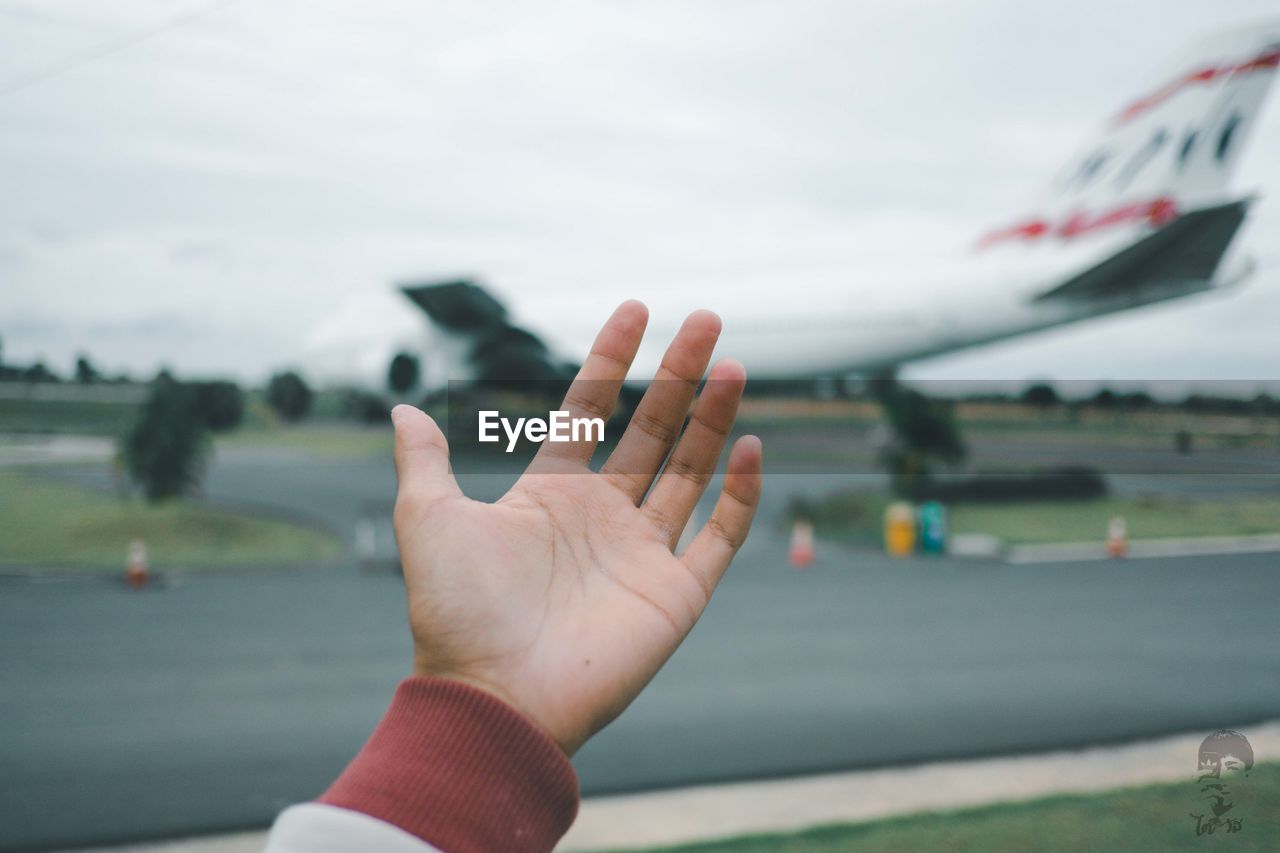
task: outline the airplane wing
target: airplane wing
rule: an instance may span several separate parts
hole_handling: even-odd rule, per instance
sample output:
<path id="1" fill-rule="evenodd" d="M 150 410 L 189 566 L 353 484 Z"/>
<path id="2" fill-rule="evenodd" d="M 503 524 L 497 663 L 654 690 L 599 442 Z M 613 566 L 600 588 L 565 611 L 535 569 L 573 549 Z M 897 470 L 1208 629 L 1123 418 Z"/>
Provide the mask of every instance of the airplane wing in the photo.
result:
<path id="1" fill-rule="evenodd" d="M 533 380 L 560 380 L 573 375 L 577 366 L 557 360 L 538 336 L 511 321 L 506 308 L 486 289 L 468 278 L 401 285 L 400 291 L 427 316 L 437 338 L 447 345 L 437 349 L 437 356 L 452 362 L 445 365 L 443 375 L 453 379 L 525 382 Z"/>

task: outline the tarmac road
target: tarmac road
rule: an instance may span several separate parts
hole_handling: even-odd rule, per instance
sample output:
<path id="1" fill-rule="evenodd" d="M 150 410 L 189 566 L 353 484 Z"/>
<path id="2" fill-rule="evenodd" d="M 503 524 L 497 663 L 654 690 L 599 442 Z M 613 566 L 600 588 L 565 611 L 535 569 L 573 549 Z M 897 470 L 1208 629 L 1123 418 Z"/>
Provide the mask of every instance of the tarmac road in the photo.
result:
<path id="1" fill-rule="evenodd" d="M 878 483 L 880 477 L 772 475 L 756 529 L 690 640 L 632 708 L 576 757 L 585 793 L 594 793 L 1079 745 L 1273 719 L 1280 704 L 1279 556 L 1263 555 L 1022 566 L 944 559 L 895 562 L 880 555 L 822 547 L 815 567 L 799 573 L 786 566 L 786 534 L 776 523 L 789 496 Z M 410 663 L 399 577 L 361 572 L 346 561 L 310 570 L 183 577 L 167 588 L 134 594 L 107 580 L 35 581 L 0 578 L 0 849 L 43 848 L 172 836 L 265 825 L 283 805 L 316 796 L 359 747 Z M 287 454 L 223 453 L 206 481 L 211 499 L 291 512 L 327 523 L 350 539 L 354 518 L 365 503 L 388 505 L 395 478 L 389 460 L 303 460 Z M 473 497 L 496 497 L 508 478 L 476 475 L 463 480 Z M 105 485 L 101 468 L 60 467 L 50 473 Z M 1182 489 L 1194 493 L 1230 481 L 1182 472 Z M 1169 488 L 1173 477 L 1130 474 L 1129 489 Z M 1275 489 L 1273 476 L 1243 485 Z"/>
<path id="2" fill-rule="evenodd" d="M 1280 636 L 1273 607 L 1280 594 L 1278 558 L 1266 555 L 1022 567 L 941 559 L 894 562 L 878 555 L 824 549 L 816 566 L 802 573 L 785 568 L 785 537 L 766 527 L 756 533 L 691 638 L 630 711 L 575 758 L 586 793 L 1087 744 L 1272 718 L 1280 706 Z M 0 848 L 23 849 L 121 841 L 265 825 L 283 805 L 317 795 L 360 745 L 409 663 L 399 578 L 341 567 L 254 576 L 196 576 L 161 590 L 135 593 L 105 581 L 0 581 Z"/>

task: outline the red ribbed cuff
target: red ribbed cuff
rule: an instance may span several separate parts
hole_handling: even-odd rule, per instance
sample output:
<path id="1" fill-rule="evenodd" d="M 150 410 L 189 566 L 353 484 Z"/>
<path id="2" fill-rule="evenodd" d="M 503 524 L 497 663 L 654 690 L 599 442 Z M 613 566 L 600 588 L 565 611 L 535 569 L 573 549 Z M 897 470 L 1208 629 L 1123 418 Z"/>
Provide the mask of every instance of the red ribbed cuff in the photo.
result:
<path id="1" fill-rule="evenodd" d="M 571 825 L 578 809 L 578 783 L 575 771 L 560 747 L 517 711 L 488 693 L 449 679 L 413 677 L 401 682 L 385 715 L 361 751 L 318 802 L 365 813 L 399 827 L 448 853 L 479 851 L 550 851 Z"/>

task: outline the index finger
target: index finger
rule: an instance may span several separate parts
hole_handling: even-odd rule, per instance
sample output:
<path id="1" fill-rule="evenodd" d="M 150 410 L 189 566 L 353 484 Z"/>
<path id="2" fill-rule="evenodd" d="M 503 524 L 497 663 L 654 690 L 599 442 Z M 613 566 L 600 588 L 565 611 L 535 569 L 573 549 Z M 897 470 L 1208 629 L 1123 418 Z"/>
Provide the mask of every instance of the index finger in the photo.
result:
<path id="1" fill-rule="evenodd" d="M 589 353 L 567 392 L 561 407 L 572 418 L 600 418 L 607 422 L 611 416 L 623 382 L 639 347 L 648 319 L 648 310 L 639 300 L 628 300 L 619 306 L 601 328 Z M 592 436 L 593 430 L 583 430 L 587 434 L 580 440 L 565 442 L 543 442 L 535 457 L 534 465 L 553 459 L 562 459 L 585 464 L 589 462 L 598 443 Z"/>

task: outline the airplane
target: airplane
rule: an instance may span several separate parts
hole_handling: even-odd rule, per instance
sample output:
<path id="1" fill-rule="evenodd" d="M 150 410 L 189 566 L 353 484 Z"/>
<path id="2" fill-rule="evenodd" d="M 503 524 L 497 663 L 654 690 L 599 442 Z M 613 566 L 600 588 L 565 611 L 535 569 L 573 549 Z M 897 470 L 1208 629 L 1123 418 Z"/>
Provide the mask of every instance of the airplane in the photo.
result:
<path id="1" fill-rule="evenodd" d="M 1233 244 L 1256 197 L 1231 191 L 1230 182 L 1280 64 L 1280 22 L 1264 26 L 1219 34 L 1198 44 L 1104 121 L 1095 138 L 1034 196 L 1025 215 L 980 231 L 967 251 L 942 263 L 911 257 L 865 270 L 847 270 L 848 289 L 807 290 L 803 281 L 778 281 L 757 286 L 686 288 L 681 292 L 574 294 L 574 302 L 599 302 L 599 311 L 574 310 L 574 304 L 531 291 L 504 295 L 467 278 L 409 283 L 399 288 L 426 321 L 427 334 L 392 344 L 421 360 L 427 390 L 450 380 L 543 378 L 573 374 L 611 303 L 636 295 L 650 304 L 652 324 L 631 376 L 651 376 L 664 345 L 689 309 L 707 306 L 721 314 L 725 326 L 718 351 L 740 358 L 752 379 L 817 379 L 848 376 L 891 377 L 908 362 L 1236 285 L 1254 272 L 1254 262 Z"/>

